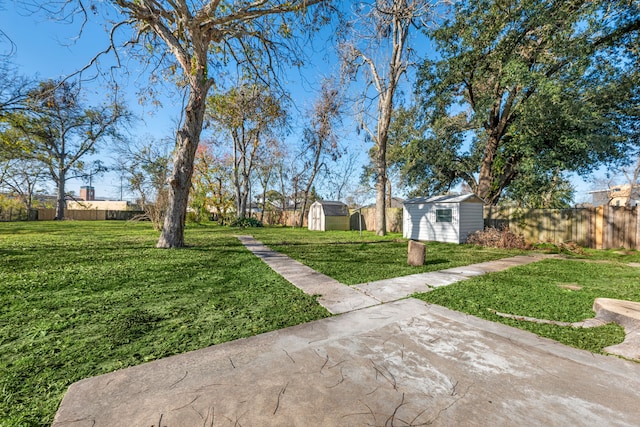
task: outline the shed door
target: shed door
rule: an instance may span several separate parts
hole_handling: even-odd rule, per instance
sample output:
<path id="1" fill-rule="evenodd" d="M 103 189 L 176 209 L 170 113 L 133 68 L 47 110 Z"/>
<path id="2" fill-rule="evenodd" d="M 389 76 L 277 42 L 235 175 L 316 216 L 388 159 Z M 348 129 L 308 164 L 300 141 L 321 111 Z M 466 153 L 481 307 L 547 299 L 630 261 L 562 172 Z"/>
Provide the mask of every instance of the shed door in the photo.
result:
<path id="1" fill-rule="evenodd" d="M 322 231 L 321 220 L 322 211 L 322 207 L 318 204 L 316 204 L 311 207 L 311 225 L 310 229 L 313 230 L 318 230 Z"/>

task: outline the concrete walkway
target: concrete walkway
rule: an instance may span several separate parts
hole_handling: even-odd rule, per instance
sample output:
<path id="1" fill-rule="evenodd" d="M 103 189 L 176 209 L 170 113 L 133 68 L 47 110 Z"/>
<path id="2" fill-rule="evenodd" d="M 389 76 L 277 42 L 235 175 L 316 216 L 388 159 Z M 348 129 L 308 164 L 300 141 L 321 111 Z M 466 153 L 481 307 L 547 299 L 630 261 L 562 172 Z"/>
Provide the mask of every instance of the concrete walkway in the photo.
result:
<path id="1" fill-rule="evenodd" d="M 383 303 L 399 300 L 418 292 L 426 292 L 440 286 L 444 286 L 476 276 L 492 272 L 501 271 L 514 266 L 524 265 L 544 259 L 544 255 L 520 256 L 432 272 L 423 273 L 349 286 L 343 284 L 310 268 L 299 262 L 272 250 L 251 236 L 236 236 L 244 245 L 273 269 L 294 285 L 310 295 L 319 295 L 318 302 L 333 314 L 339 314 Z"/>
<path id="2" fill-rule="evenodd" d="M 345 285 L 330 277 L 320 273 L 301 263 L 272 250 L 251 236 L 237 236 L 240 241 L 252 252 L 278 273 L 295 286 L 299 288 L 308 295 L 319 295 L 318 302 L 333 314 L 339 314 L 379 304 L 379 301 L 351 287 Z"/>
<path id="3" fill-rule="evenodd" d="M 639 419 L 640 364 L 571 348 L 524 331 L 411 299 L 404 299 L 249 338 L 214 346 L 77 382 L 69 388 L 52 425 L 56 427 L 95 427 L 142 426 L 146 427 L 243 426 L 523 426 L 637 426 Z"/>
<path id="4" fill-rule="evenodd" d="M 228 426 L 504 426 L 529 425 L 560 426 L 637 426 L 640 415 L 638 392 L 640 388 L 640 364 L 575 349 L 521 330 L 408 298 L 383 304 L 379 302 L 401 298 L 425 287 L 439 286 L 486 272 L 537 260 L 529 257 L 487 263 L 439 272 L 437 276 L 421 274 L 403 282 L 402 291 L 392 289 L 390 280 L 348 287 L 268 249 L 248 236 L 240 238 L 245 245 L 305 292 L 322 295 L 318 300 L 331 311 L 344 314 L 163 359 L 75 383 L 68 390 L 54 419 L 54 427 L 149 426 L 155 427 Z"/>
<path id="5" fill-rule="evenodd" d="M 508 258 L 432 272 L 422 273 L 349 286 L 343 284 L 269 248 L 250 236 L 238 236 L 239 240 L 252 252 L 291 283 L 308 294 L 317 296 L 317 301 L 333 314 L 339 314 L 383 303 L 387 303 L 405 298 L 415 293 L 425 292 L 477 276 L 535 262 L 556 256 L 536 254 Z M 626 335 L 623 343 L 608 347 L 604 351 L 631 359 L 640 360 L 640 304 L 627 301 L 609 300 L 599 298 L 593 303 L 596 317 L 579 322 L 566 323 L 562 326 L 585 327 L 595 327 L 614 322 L 624 327 Z M 561 324 L 561 322 L 547 321 L 500 313 L 495 313 L 504 317 L 508 317 L 540 323 Z"/>
<path id="6" fill-rule="evenodd" d="M 543 255 L 533 255 L 531 256 L 519 256 L 437 271 L 417 274 L 355 285 L 355 288 L 381 302 L 388 302 L 398 300 L 419 292 L 426 292 L 438 287 L 445 286 L 483 274 L 501 271 L 512 267 L 524 265 L 544 259 Z"/>

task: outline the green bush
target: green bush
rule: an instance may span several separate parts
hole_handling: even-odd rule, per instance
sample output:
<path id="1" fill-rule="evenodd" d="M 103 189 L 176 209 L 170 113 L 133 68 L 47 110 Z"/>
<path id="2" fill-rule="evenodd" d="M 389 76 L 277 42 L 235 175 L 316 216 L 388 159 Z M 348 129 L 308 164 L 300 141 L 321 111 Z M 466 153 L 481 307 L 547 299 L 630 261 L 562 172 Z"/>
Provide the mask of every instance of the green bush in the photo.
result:
<path id="1" fill-rule="evenodd" d="M 243 218 L 238 218 L 231 223 L 231 227 L 247 228 L 254 227 L 263 227 L 263 223 L 260 221 L 254 218 L 249 217 L 245 217 Z"/>

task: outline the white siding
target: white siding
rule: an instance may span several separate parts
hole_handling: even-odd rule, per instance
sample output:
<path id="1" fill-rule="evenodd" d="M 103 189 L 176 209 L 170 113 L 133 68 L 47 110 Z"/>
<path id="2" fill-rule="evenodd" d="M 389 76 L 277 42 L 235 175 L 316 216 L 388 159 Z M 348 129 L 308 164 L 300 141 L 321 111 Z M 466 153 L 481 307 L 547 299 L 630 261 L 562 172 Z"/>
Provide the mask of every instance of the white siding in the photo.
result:
<path id="1" fill-rule="evenodd" d="M 483 204 L 474 196 L 475 200 L 466 202 L 462 201 L 438 203 L 438 201 L 430 202 L 428 200 L 405 204 L 403 208 L 403 237 L 414 240 L 447 242 L 452 243 L 464 243 L 469 234 L 477 230 L 482 230 L 484 226 L 483 217 Z M 436 212 L 440 209 L 451 209 L 451 222 L 437 222 Z"/>
<path id="2" fill-rule="evenodd" d="M 469 235 L 474 232 L 484 229 L 483 208 L 483 203 L 463 203 L 459 206 L 461 207 L 460 216 L 459 243 L 464 243 Z"/>

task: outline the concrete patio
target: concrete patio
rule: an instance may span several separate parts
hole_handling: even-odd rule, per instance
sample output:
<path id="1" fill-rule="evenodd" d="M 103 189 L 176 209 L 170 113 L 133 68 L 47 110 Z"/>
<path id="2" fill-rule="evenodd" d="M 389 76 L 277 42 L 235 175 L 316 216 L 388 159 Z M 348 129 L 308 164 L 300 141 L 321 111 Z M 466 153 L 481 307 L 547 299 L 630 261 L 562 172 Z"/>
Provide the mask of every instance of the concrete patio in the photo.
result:
<path id="1" fill-rule="evenodd" d="M 640 388 L 640 363 L 583 351 L 516 329 L 413 299 L 401 299 L 414 292 L 452 283 L 477 275 L 539 260 L 534 257 L 523 257 L 349 287 L 269 249 L 252 239 L 242 236 L 243 243 L 288 280 L 306 292 L 319 296 L 319 302 L 340 315 L 163 359 L 75 383 L 69 389 L 55 417 L 54 426 L 143 426 L 147 427 L 208 426 L 502 426 L 531 425 L 558 426 L 637 426 L 640 415 L 638 392 Z"/>

